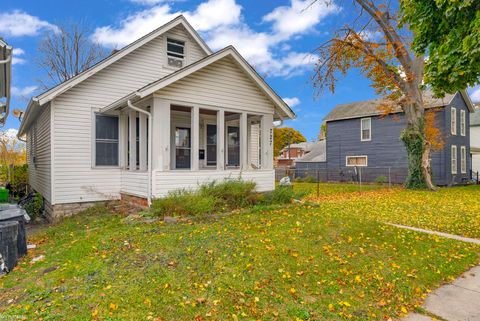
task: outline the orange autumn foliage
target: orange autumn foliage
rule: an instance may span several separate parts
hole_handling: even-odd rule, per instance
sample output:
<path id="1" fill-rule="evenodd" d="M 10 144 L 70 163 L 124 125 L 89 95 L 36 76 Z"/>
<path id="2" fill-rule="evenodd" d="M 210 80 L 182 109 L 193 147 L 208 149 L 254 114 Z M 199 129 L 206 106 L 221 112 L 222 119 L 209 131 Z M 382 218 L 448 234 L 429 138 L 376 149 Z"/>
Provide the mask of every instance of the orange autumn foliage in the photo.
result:
<path id="1" fill-rule="evenodd" d="M 425 112 L 425 137 L 427 141 L 430 145 L 433 151 L 438 151 L 443 149 L 444 145 L 444 139 L 441 131 L 436 125 L 436 114 L 439 109 L 430 109 Z"/>

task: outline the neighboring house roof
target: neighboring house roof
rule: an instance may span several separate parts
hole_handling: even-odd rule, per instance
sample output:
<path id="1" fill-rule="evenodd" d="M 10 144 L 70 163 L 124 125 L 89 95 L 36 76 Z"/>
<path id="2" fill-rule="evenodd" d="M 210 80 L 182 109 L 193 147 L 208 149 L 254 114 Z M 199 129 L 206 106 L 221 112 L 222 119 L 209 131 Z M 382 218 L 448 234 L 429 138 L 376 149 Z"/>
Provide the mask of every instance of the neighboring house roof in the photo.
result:
<path id="1" fill-rule="evenodd" d="M 328 121 L 348 119 L 381 115 L 384 113 L 380 108 L 382 103 L 388 102 L 387 100 L 381 98 L 375 99 L 345 104 L 337 105 L 323 120 Z M 425 91 L 423 99 L 426 108 L 433 108 L 446 106 L 452 102 L 456 94 L 446 94 L 444 98 L 436 98 L 431 91 Z M 465 91 L 460 91 L 461 94 L 471 112 L 473 112 L 473 106 L 468 95 Z M 393 113 L 398 113 L 402 112 L 401 107 L 397 106 L 393 109 Z"/>
<path id="2" fill-rule="evenodd" d="M 184 16 L 181 15 L 128 45 L 117 51 L 81 73 L 31 99 L 28 105 L 22 122 L 19 129 L 19 136 L 23 136 L 26 127 L 29 123 L 29 116 L 30 110 L 36 106 L 42 106 L 49 102 L 59 95 L 65 92 L 100 71 L 129 54 L 133 51 L 156 38 L 162 34 L 179 25 L 182 25 L 205 52 L 208 55 L 212 54 L 211 50 L 203 40 L 188 22 Z"/>
<path id="3" fill-rule="evenodd" d="M 258 86 L 283 114 L 279 118 L 295 118 L 295 114 L 287 104 L 276 93 L 255 70 L 238 52 L 233 46 L 229 46 L 221 50 L 198 61 L 184 67 L 173 73 L 161 78 L 156 81 L 146 85 L 107 106 L 102 108 L 100 112 L 104 112 L 124 106 L 128 100 L 138 100 L 144 98 L 165 87 L 195 72 L 204 68 L 221 59 L 229 56 L 234 59 Z"/>
<path id="4" fill-rule="evenodd" d="M 310 152 L 302 157 L 297 159 L 296 162 L 326 162 L 326 140 L 322 140 L 315 142 L 311 143 L 311 148 Z"/>
<path id="5" fill-rule="evenodd" d="M 281 150 L 281 152 L 288 150 L 289 148 L 292 149 L 294 148 L 306 150 L 304 151 L 309 152 L 312 148 L 315 143 L 316 142 L 301 142 L 299 143 L 295 143 L 288 145 Z"/>
<path id="6" fill-rule="evenodd" d="M 471 114 L 470 115 L 470 126 L 480 126 L 480 107 L 477 107 L 475 112 Z"/>

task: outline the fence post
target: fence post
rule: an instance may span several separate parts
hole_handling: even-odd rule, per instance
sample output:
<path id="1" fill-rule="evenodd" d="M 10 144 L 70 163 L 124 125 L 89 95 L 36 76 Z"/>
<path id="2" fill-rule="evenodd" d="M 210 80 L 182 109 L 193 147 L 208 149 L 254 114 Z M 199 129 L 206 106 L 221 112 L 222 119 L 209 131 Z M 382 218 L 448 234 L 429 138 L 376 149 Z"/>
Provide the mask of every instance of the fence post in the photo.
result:
<path id="1" fill-rule="evenodd" d="M 389 188 L 391 188 L 391 167 L 388 167 L 388 176 L 389 184 Z"/>
<path id="2" fill-rule="evenodd" d="M 320 170 L 318 169 L 316 170 L 317 174 L 317 199 L 319 196 L 319 188 L 320 174 Z"/>
<path id="3" fill-rule="evenodd" d="M 359 171 L 359 182 L 361 188 L 362 186 L 362 167 L 358 167 Z"/>

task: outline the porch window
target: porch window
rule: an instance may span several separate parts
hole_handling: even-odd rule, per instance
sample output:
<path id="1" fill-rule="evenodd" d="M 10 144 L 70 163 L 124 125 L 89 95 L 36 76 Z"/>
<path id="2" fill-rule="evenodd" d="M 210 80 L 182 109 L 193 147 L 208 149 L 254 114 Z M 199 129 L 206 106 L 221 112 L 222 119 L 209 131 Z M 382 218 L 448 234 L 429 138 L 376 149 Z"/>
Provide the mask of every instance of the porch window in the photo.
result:
<path id="1" fill-rule="evenodd" d="M 99 115 L 95 115 L 95 166 L 119 166 L 119 121 L 117 116 Z"/>
<path id="2" fill-rule="evenodd" d="M 240 164 L 240 132 L 239 127 L 233 126 L 228 126 L 227 133 L 227 145 L 228 149 L 227 158 L 227 166 L 239 166 Z"/>
<path id="3" fill-rule="evenodd" d="M 206 131 L 207 131 L 206 138 L 206 154 L 207 166 L 215 166 L 217 162 L 217 125 L 207 124 Z"/>
<path id="4" fill-rule="evenodd" d="M 191 145 L 190 128 L 183 128 L 177 127 L 175 131 L 175 145 L 176 143 L 175 164 L 177 169 L 189 169 L 191 166 Z"/>

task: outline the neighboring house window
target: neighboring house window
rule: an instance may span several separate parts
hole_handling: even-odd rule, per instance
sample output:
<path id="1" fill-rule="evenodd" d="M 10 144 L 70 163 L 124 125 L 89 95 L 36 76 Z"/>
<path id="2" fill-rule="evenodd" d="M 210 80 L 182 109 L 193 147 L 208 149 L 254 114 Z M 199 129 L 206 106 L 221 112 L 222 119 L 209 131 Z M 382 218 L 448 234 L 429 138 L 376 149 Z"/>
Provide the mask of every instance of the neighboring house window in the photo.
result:
<path id="1" fill-rule="evenodd" d="M 453 174 L 457 174 L 457 146 L 453 145 L 451 147 L 451 173 Z"/>
<path id="2" fill-rule="evenodd" d="M 119 120 L 117 116 L 100 115 L 96 114 L 95 117 L 95 166 L 119 166 Z"/>
<path id="3" fill-rule="evenodd" d="M 466 148 L 465 146 L 461 146 L 461 173 L 465 174 L 467 172 L 466 155 Z"/>
<path id="4" fill-rule="evenodd" d="M 361 141 L 370 141 L 371 139 L 371 118 L 362 118 L 361 121 Z"/>
<path id="5" fill-rule="evenodd" d="M 457 117 L 456 108 L 452 107 L 451 110 L 451 133 L 452 135 L 456 135 L 457 133 Z"/>
<path id="6" fill-rule="evenodd" d="M 227 141 L 228 151 L 227 155 L 228 159 L 227 165 L 230 166 L 239 166 L 240 164 L 240 132 L 239 127 L 233 126 L 228 126 L 227 131 Z"/>
<path id="7" fill-rule="evenodd" d="M 366 156 L 347 156 L 346 159 L 346 166 L 367 166 L 368 164 L 368 157 Z"/>
<path id="8" fill-rule="evenodd" d="M 461 136 L 465 136 L 466 134 L 466 114 L 465 110 L 460 110 L 460 112 L 461 120 L 460 118 L 461 123 L 460 127 L 461 131 Z"/>
<path id="9" fill-rule="evenodd" d="M 176 40 L 171 38 L 167 38 L 167 53 L 168 65 L 172 67 L 179 68 L 183 67 L 184 66 L 185 56 L 185 43 L 184 41 Z"/>

